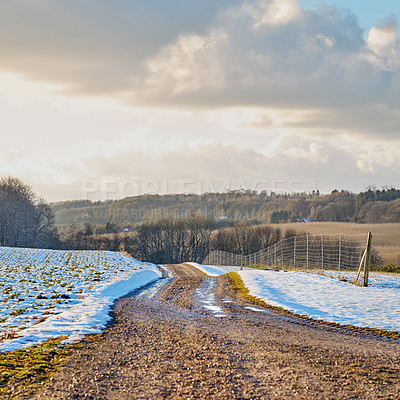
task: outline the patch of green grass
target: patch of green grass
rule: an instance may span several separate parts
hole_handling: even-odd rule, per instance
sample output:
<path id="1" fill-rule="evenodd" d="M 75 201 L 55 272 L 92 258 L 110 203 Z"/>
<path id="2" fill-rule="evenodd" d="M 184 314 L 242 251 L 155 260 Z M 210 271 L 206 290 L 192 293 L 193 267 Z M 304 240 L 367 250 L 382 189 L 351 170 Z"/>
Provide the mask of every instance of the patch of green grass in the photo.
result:
<path id="1" fill-rule="evenodd" d="M 26 308 L 20 308 L 22 309 L 18 309 L 10 313 L 10 316 L 17 316 L 23 314 L 26 310 Z"/>
<path id="2" fill-rule="evenodd" d="M 6 399 L 11 399 L 15 398 L 12 391 L 17 392 L 21 390 L 27 395 L 33 393 L 36 387 L 58 368 L 63 365 L 65 358 L 72 352 L 73 345 L 61 346 L 60 345 L 65 336 L 57 339 L 51 339 L 40 345 L 33 346 L 27 349 L 22 349 L 5 353 L 0 353 L 0 397 Z"/>
<path id="3" fill-rule="evenodd" d="M 240 276 L 237 272 L 231 272 L 227 274 L 230 279 L 232 284 L 233 284 L 234 289 L 239 296 L 245 300 L 250 301 L 251 303 L 260 305 L 265 306 L 269 308 L 272 307 L 260 299 L 254 296 L 250 295 L 248 288 L 244 285 L 243 281 Z"/>

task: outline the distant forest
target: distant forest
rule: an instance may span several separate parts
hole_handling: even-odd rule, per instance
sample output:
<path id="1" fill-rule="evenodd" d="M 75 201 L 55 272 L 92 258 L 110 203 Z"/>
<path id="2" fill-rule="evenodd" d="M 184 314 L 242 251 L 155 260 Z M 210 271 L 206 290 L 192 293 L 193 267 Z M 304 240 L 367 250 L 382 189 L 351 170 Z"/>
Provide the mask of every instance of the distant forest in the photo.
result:
<path id="1" fill-rule="evenodd" d="M 94 202 L 87 200 L 70 201 L 51 204 L 54 213 L 57 227 L 64 228 L 72 224 L 82 225 L 88 223 L 103 229 L 101 233 L 112 233 L 115 227 L 131 229 L 143 223 L 154 222 L 164 218 L 180 219 L 195 214 L 208 218 L 215 219 L 218 227 L 233 226 L 238 220 L 248 220 L 254 223 L 281 223 L 301 221 L 305 219 L 311 221 L 355 222 L 362 223 L 377 223 L 400 222 L 400 190 L 392 188 L 379 190 L 371 188 L 362 193 L 356 194 L 346 191 L 332 191 L 332 193 L 323 195 L 318 192 L 281 194 L 249 191 L 233 191 L 226 193 L 208 193 L 200 195 L 191 194 L 173 195 L 145 195 L 101 202 Z"/>

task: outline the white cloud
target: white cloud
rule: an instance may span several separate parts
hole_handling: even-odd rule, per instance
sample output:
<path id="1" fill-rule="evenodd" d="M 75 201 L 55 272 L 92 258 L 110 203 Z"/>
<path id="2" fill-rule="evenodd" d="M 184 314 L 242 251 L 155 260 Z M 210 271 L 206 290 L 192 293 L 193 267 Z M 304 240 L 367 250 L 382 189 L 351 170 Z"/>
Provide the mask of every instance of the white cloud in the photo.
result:
<path id="1" fill-rule="evenodd" d="M 327 36 L 321 33 L 316 35 L 316 38 L 320 40 L 319 41 L 325 45 L 330 48 L 333 48 L 335 45 L 336 41 L 334 37 L 332 36 Z"/>
<path id="2" fill-rule="evenodd" d="M 374 27 L 369 31 L 367 43 L 370 48 L 379 55 L 385 56 L 391 49 L 395 43 L 397 39 L 397 26 L 391 26 L 387 27 L 380 28 Z"/>
<path id="3" fill-rule="evenodd" d="M 269 158 L 280 159 L 284 156 L 289 163 L 296 162 L 304 162 L 312 164 L 326 164 L 329 158 L 326 152 L 326 143 L 318 140 L 307 139 L 290 135 L 281 135 L 279 137 L 263 150 L 263 154 Z"/>
<path id="4" fill-rule="evenodd" d="M 369 59 L 372 63 L 376 64 L 377 67 L 387 71 L 396 72 L 398 73 L 400 66 L 400 41 L 397 32 L 397 24 L 395 20 L 390 19 L 385 21 L 383 25 L 377 27 L 373 27 L 369 32 L 367 40 L 367 46 L 372 52 Z"/>
<path id="5" fill-rule="evenodd" d="M 353 154 L 356 164 L 361 171 L 367 173 L 373 173 L 378 171 L 383 168 L 391 170 L 394 172 L 399 170 L 400 166 L 400 154 L 398 150 L 400 147 L 400 140 L 390 143 L 377 143 L 375 142 L 359 143 L 348 146 L 346 150 L 351 154 Z"/>
<path id="6" fill-rule="evenodd" d="M 219 34 L 215 32 L 207 36 L 191 35 L 179 37 L 177 42 L 163 49 L 159 55 L 149 60 L 146 64 L 148 75 L 146 86 L 158 93 L 160 88 L 165 90 L 164 96 L 184 94 L 188 92 L 192 93 L 201 89 L 212 90 L 224 89 L 225 83 L 225 74 L 223 66 L 218 57 L 219 51 L 228 38 L 223 34 Z"/>
<path id="7" fill-rule="evenodd" d="M 253 20 L 254 28 L 259 29 L 266 25 L 271 25 L 275 26 L 280 25 L 284 25 L 296 20 L 301 17 L 300 4 L 298 0 L 258 0 L 260 1 L 247 2 L 243 8 L 243 11 L 249 14 Z"/>

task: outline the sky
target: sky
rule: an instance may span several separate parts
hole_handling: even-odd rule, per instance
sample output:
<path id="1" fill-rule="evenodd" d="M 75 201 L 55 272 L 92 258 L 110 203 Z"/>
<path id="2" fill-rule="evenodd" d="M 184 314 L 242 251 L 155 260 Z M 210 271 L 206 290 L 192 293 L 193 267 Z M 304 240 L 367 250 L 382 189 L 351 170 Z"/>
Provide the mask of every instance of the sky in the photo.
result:
<path id="1" fill-rule="evenodd" d="M 20 0 L 3 0 L 0 4 L 0 176 L 14 176 L 33 186 L 35 191 L 49 201 L 80 199 L 103 200 L 147 193 L 199 193 L 237 189 L 283 192 L 319 190 L 324 193 L 337 189 L 358 192 L 371 185 L 400 187 L 400 41 L 399 37 L 400 3 L 394 0 L 324 0 L 203 0 L 199 2 L 183 0 L 114 0 Z"/>

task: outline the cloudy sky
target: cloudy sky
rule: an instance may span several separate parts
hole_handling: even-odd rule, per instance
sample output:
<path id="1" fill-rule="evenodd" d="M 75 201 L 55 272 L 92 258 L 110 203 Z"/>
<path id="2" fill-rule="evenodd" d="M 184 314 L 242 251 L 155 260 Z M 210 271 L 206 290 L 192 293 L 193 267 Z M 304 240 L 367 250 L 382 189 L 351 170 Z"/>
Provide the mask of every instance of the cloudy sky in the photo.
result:
<path id="1" fill-rule="evenodd" d="M 368 185 L 400 187 L 400 41 L 399 36 L 400 6 L 398 0 L 246 0 L 114 0 L 2 0 L 0 4 L 0 176 L 17 176 L 34 187 L 35 191 L 50 201 L 83 198 L 112 198 L 144 193 L 221 191 L 228 187 L 261 190 L 319 190 L 326 193 L 334 189 L 363 190 Z"/>

